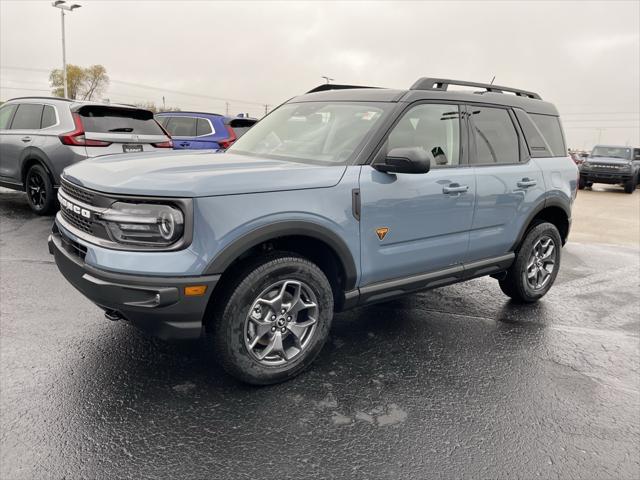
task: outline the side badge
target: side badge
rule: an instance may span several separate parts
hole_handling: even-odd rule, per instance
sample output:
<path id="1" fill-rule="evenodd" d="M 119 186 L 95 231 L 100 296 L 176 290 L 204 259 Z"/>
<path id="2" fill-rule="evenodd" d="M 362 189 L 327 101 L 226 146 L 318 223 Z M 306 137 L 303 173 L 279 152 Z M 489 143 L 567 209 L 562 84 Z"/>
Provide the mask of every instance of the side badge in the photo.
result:
<path id="1" fill-rule="evenodd" d="M 385 227 L 381 227 L 376 229 L 376 233 L 380 241 L 382 241 L 386 236 L 389 231 L 389 228 Z"/>

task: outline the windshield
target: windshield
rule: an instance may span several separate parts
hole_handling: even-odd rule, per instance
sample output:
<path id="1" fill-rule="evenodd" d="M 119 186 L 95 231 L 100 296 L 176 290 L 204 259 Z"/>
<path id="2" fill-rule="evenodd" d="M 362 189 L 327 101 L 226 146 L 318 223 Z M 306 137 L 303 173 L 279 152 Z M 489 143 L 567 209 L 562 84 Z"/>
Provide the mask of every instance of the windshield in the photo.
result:
<path id="1" fill-rule="evenodd" d="M 229 149 L 229 152 L 308 163 L 334 165 L 345 165 L 355 156 L 365 137 L 380 120 L 383 114 L 390 108 L 390 104 L 379 103 L 319 102 L 285 104 L 256 124 Z"/>
<path id="2" fill-rule="evenodd" d="M 626 159 L 630 159 L 631 155 L 631 149 L 623 147 L 610 147 L 596 146 L 591 153 L 591 157 L 608 157 Z"/>

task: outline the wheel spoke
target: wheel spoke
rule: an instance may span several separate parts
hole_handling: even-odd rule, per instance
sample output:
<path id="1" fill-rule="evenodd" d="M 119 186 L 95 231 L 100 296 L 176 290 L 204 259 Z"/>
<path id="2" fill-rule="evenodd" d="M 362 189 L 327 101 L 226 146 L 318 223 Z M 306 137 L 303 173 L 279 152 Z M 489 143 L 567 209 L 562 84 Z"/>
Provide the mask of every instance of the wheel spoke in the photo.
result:
<path id="1" fill-rule="evenodd" d="M 302 322 L 291 323 L 287 327 L 290 332 L 295 336 L 298 342 L 300 342 L 305 333 L 308 329 L 310 327 L 316 323 L 316 318 L 309 317 L 306 321 Z"/>
<path id="2" fill-rule="evenodd" d="M 545 249 L 541 257 L 543 260 L 549 258 L 553 253 L 555 249 L 555 246 L 552 244 L 554 243 L 549 243 L 545 248 Z"/>
<path id="3" fill-rule="evenodd" d="M 271 330 L 271 325 L 269 322 L 265 322 L 261 320 L 251 319 L 255 325 L 255 334 L 251 341 L 249 345 L 252 350 L 257 344 L 264 336 L 267 333 Z"/>
<path id="4" fill-rule="evenodd" d="M 282 336 L 280 332 L 276 332 L 270 339 L 268 344 L 261 352 L 257 354 L 258 359 L 262 360 L 272 353 L 280 355 L 283 359 L 287 360 L 282 341 Z"/>

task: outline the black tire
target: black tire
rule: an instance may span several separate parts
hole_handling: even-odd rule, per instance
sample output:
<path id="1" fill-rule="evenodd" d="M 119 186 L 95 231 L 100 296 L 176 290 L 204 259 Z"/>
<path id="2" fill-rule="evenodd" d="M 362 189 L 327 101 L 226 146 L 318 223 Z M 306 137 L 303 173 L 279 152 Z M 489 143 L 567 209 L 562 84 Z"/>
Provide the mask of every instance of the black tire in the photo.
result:
<path id="1" fill-rule="evenodd" d="M 29 168 L 25 178 L 25 189 L 29 206 L 37 215 L 47 215 L 53 212 L 56 202 L 52 180 L 47 171 L 41 164 L 35 164 Z"/>
<path id="2" fill-rule="evenodd" d="M 624 183 L 624 189 L 625 193 L 629 194 L 633 193 L 636 189 L 637 185 L 635 178 L 633 178 Z"/>
<path id="3" fill-rule="evenodd" d="M 558 230 L 553 224 L 546 222 L 538 222 L 529 229 L 516 252 L 516 257 L 505 278 L 499 281 L 500 288 L 505 294 L 517 302 L 524 303 L 532 303 L 538 300 L 546 294 L 553 284 L 560 267 L 562 241 Z M 527 268 L 531 263 L 533 254 L 535 256 L 534 248 L 540 242 L 544 243 L 549 238 L 553 243 L 554 247 L 552 252 L 553 268 L 542 285 L 538 288 L 533 287 L 527 277 L 527 273 L 533 271 Z"/>
<path id="4" fill-rule="evenodd" d="M 592 188 L 593 184 L 594 183 L 590 181 L 586 181 L 588 182 L 585 182 L 585 187 L 588 188 Z"/>
<path id="5" fill-rule="evenodd" d="M 583 178 L 581 177 L 580 176 L 578 183 L 578 188 L 579 190 L 583 190 L 585 188 L 586 184 Z"/>
<path id="6" fill-rule="evenodd" d="M 265 385 L 277 383 L 290 379 L 299 374 L 311 364 L 320 352 L 327 339 L 333 316 L 333 296 L 330 283 L 320 268 L 313 263 L 295 254 L 283 252 L 275 252 L 255 260 L 233 273 L 233 280 L 223 288 L 222 294 L 216 298 L 217 303 L 214 307 L 210 330 L 213 334 L 214 354 L 229 374 L 246 383 L 257 385 Z M 314 295 L 317 307 L 315 328 L 311 330 L 303 348 L 288 361 L 281 355 L 277 355 L 284 364 L 266 364 L 256 358 L 254 351 L 251 347 L 247 327 L 250 322 L 249 316 L 253 314 L 257 301 L 270 286 L 285 281 L 300 282 Z M 299 338 L 288 330 L 280 336 L 283 343 Z M 267 331 L 262 338 L 270 345 L 273 337 L 281 334 Z M 273 311 L 269 307 L 265 307 L 265 320 L 271 321 Z M 286 315 L 278 313 L 278 321 L 283 320 Z M 291 324 L 296 323 L 297 317 Z M 263 314 L 256 312 L 258 316 Z"/>

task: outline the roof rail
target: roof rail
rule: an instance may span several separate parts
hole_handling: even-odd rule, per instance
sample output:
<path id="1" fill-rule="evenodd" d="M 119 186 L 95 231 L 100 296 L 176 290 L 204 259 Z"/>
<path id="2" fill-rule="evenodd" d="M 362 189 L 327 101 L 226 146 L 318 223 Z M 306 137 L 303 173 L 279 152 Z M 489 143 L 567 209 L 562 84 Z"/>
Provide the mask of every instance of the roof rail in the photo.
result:
<path id="1" fill-rule="evenodd" d="M 71 102 L 75 101 L 67 98 L 52 96 L 24 96 L 22 97 L 15 97 L 8 100 L 7 101 L 19 100 L 32 99 L 42 99 L 55 100 L 62 101 Z"/>
<path id="2" fill-rule="evenodd" d="M 541 100 L 539 94 L 532 92 L 514 88 L 501 86 L 490 84 L 462 81 L 448 79 L 423 77 L 417 80 L 410 88 L 412 90 L 434 90 L 447 91 L 450 84 L 451 85 L 483 88 L 488 92 L 499 93 L 510 92 L 516 95 Z"/>
<path id="3" fill-rule="evenodd" d="M 378 88 L 380 87 L 364 86 L 349 85 L 333 84 L 322 84 L 306 92 L 307 94 L 331 90 L 353 89 L 372 88 Z"/>

